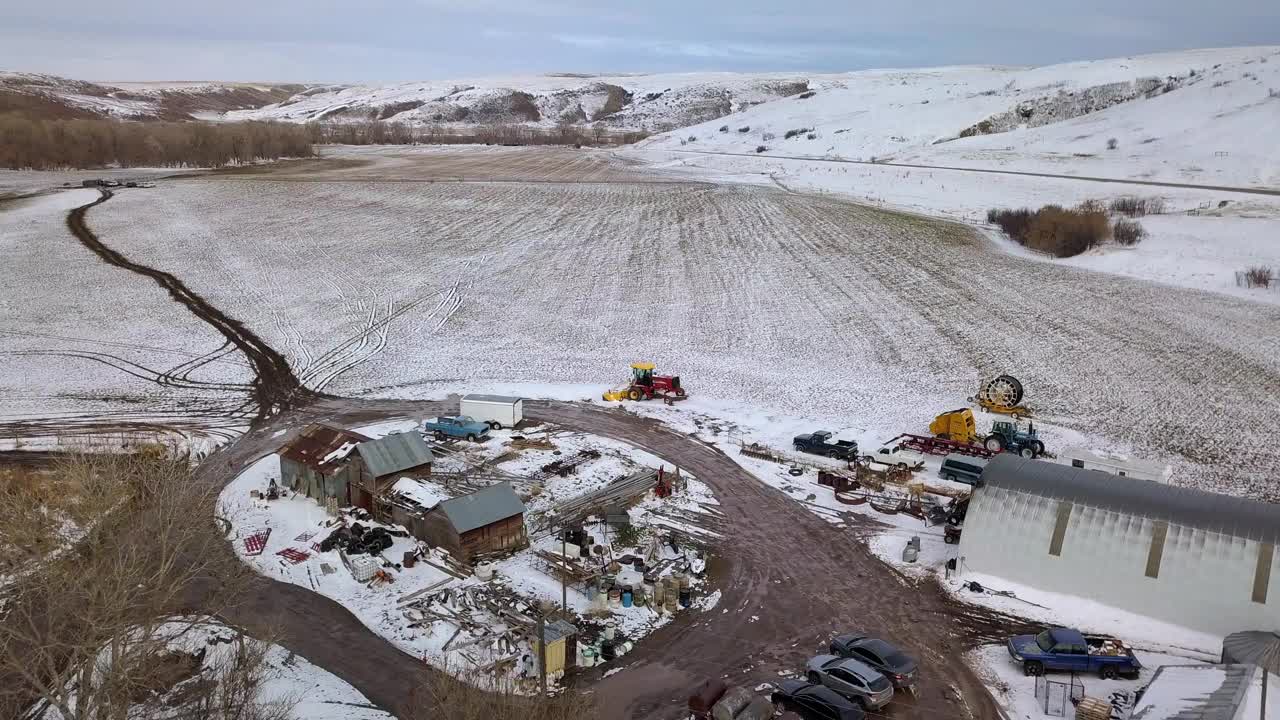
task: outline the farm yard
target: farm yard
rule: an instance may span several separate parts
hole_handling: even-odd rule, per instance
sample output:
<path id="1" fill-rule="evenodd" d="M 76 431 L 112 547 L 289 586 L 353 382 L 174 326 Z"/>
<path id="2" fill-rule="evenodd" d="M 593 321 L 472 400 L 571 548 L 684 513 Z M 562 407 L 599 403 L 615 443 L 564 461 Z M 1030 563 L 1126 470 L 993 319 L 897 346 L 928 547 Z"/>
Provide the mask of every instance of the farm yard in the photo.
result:
<path id="1" fill-rule="evenodd" d="M 236 554 L 260 572 L 259 585 L 230 621 L 251 631 L 282 622 L 280 644 L 339 675 L 384 710 L 406 712 L 403 679 L 429 665 L 491 669 L 527 648 L 511 646 L 485 603 L 544 600 L 558 601 L 558 582 L 545 564 L 559 543 L 535 532 L 539 512 L 628 470 L 669 462 L 692 474 L 691 490 L 716 520 L 702 609 L 656 623 L 630 607 L 615 618 L 625 635 L 646 637 L 616 663 L 581 675 L 600 699 L 639 717 L 662 716 L 697 675 L 724 675 L 743 688 L 770 687 L 790 677 L 839 630 L 874 627 L 918 658 L 925 673 L 914 696 L 888 706 L 891 718 L 1000 711 L 985 689 L 1011 682 L 989 644 L 1032 627 L 1019 603 L 973 604 L 945 582 L 942 563 L 955 554 L 940 530 L 904 512 L 908 487 L 888 488 L 880 500 L 850 507 L 819 481 L 815 468 L 841 469 L 833 460 L 811 459 L 799 474 L 742 452 L 754 442 L 788 455 L 792 435 L 825 427 L 870 449 L 903 432 L 922 433 L 937 413 L 964 405 L 983 379 L 1008 371 L 1021 377 L 1047 447 L 1104 446 L 1175 466 L 1171 483 L 1266 499 L 1280 493 L 1269 473 L 1280 453 L 1269 441 L 1270 399 L 1280 386 L 1273 333 L 1280 307 L 1052 264 L 1014 254 L 964 226 L 759 184 L 722 182 L 711 173 L 646 169 L 609 153 L 560 149 L 338 149 L 323 160 L 166 180 L 146 192 L 123 190 L 87 211 L 86 224 L 101 242 L 150 275 L 106 265 L 67 232 L 66 212 L 95 199 L 82 190 L 22 201 L 0 213 L 32 262 L 7 268 L 17 288 L 100 322 L 50 334 L 13 303 L 3 307 L 6 328 L 39 363 L 0 366 L 4 386 L 24 389 L 38 375 L 45 397 L 14 395 L 11 424 L 28 449 L 88 430 L 176 430 L 225 444 L 200 470 L 200 480 L 220 488 Z M 280 472 L 271 455 L 311 423 L 332 423 L 374 436 L 416 427 L 420 419 L 457 411 L 457 391 L 504 391 L 531 397 L 528 414 L 571 453 L 588 441 L 605 456 L 597 472 L 554 481 L 525 499 L 533 548 L 495 563 L 496 584 L 475 580 L 439 555 L 381 587 L 347 577 L 339 552 L 310 547 L 340 517 L 309 498 L 253 499 Z M 673 407 L 656 402 L 604 408 L 599 398 L 640 358 L 680 377 L 693 398 Z M 552 461 L 543 449 L 509 457 L 502 432 L 468 458 L 523 476 Z M 927 504 L 939 504 L 960 487 L 931 479 L 940 465 L 929 458 Z M 468 632 L 461 660 L 446 648 L 457 627 Z M 981 676 L 953 657 L 976 647 Z M 588 592 L 572 592 L 572 610 L 591 614 Z M 903 545 L 921 536 L 918 563 L 903 560 Z M 640 517 L 661 515 L 660 503 L 648 499 L 635 509 Z M 397 535 L 387 563 L 416 545 Z M 999 699 L 1017 708 L 1030 705 L 1019 688 Z M 243 542 L 272 526 L 258 555 Z M 58 252 L 56 268 L 40 265 L 38 247 Z M 421 485 L 425 501 L 455 493 Z M 281 597 L 294 612 L 276 616 Z"/>
<path id="2" fill-rule="evenodd" d="M 1089 438 L 1176 465 L 1175 481 L 1267 498 L 1279 491 L 1263 468 L 1276 465 L 1280 451 L 1267 441 L 1271 413 L 1264 400 L 1279 387 L 1273 332 L 1280 309 L 1225 297 L 1092 273 L 1010 255 L 964 227 L 855 205 L 832 197 L 789 194 L 770 187 L 675 180 L 667 173 L 650 176 L 663 182 L 631 182 L 640 171 L 603 153 L 584 153 L 572 161 L 598 182 L 478 182 L 483 170 L 500 154 L 516 176 L 540 181 L 563 172 L 569 150 L 479 149 L 469 170 L 459 149 L 443 153 L 461 182 L 438 181 L 435 150 L 338 151 L 310 177 L 294 167 L 170 181 L 149 192 L 124 192 L 90 212 L 90 226 L 131 259 L 171 272 L 286 355 L 301 380 L 314 390 L 358 396 L 428 397 L 458 382 L 606 383 L 637 357 L 682 375 L 699 395 L 742 402 L 791 416 L 832 418 L 869 435 L 892 437 L 965 400 L 982 377 L 1011 370 L 1025 381 L 1047 433 Z M 369 182 L 376 169 L 356 162 L 390 165 L 397 182 Z M 219 262 L 199 261 L 216 246 Z M 62 229 L 50 221 L 44 231 L 58 237 Z M 98 305 L 112 306 L 109 286 Z M 216 337 L 199 349 L 217 351 Z M 351 171 L 365 180 L 341 181 Z"/>

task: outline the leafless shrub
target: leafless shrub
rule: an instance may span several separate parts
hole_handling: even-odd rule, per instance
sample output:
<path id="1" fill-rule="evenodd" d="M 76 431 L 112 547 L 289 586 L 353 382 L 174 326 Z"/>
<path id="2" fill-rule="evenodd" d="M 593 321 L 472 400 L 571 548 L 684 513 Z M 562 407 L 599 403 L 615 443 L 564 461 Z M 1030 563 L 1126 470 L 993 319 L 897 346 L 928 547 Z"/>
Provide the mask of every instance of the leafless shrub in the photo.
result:
<path id="1" fill-rule="evenodd" d="M 814 140 L 818 138 L 819 137 L 817 133 L 813 132 L 806 134 L 806 138 L 810 140 Z"/>
<path id="2" fill-rule="evenodd" d="M 698 137 L 694 135 L 690 135 L 687 139 L 689 143 L 694 143 L 698 141 Z"/>
<path id="3" fill-rule="evenodd" d="M 768 148 L 764 145 L 758 145 L 755 150 L 757 154 L 765 152 Z"/>
<path id="4" fill-rule="evenodd" d="M 815 128 L 799 128 L 786 131 L 783 138 L 788 140 L 798 136 L 812 132 Z"/>
<path id="5" fill-rule="evenodd" d="M 1280 98 L 1280 88 L 1270 88 L 1269 91 L 1269 97 L 1274 99 L 1276 98 Z"/>
<path id="6" fill-rule="evenodd" d="M 807 91 L 797 96 L 801 99 L 808 99 L 813 97 L 816 95 L 816 91 Z"/>
<path id="7" fill-rule="evenodd" d="M 1251 288 L 1259 287 L 1262 288 L 1270 288 L 1275 279 L 1272 268 L 1268 266 L 1254 266 L 1248 268 L 1245 272 L 1245 278 L 1247 286 Z"/>
<path id="8" fill-rule="evenodd" d="M 761 137 L 762 141 L 767 142 L 772 141 L 776 137 L 774 133 L 768 132 L 764 132 Z"/>
<path id="9" fill-rule="evenodd" d="M 1118 139 L 1113 137 L 1107 140 L 1106 146 L 1108 150 L 1114 150 L 1118 148 Z"/>
<path id="10" fill-rule="evenodd" d="M 1077 205 L 1077 209 L 1083 212 L 1107 212 L 1107 206 L 1101 199 L 1086 199 Z"/>
<path id="11" fill-rule="evenodd" d="M 1145 229 L 1136 221 L 1127 219 L 1120 219 L 1115 222 L 1112 229 L 1112 236 L 1116 243 L 1125 246 L 1131 246 L 1136 244 L 1146 237 L 1147 233 Z"/>
<path id="12" fill-rule="evenodd" d="M 1125 196 L 1111 200 L 1109 207 L 1110 212 L 1132 218 L 1150 215 L 1162 214 L 1165 210 L 1166 205 L 1164 199 L 1160 197 L 1151 197 L 1141 198 L 1133 196 Z"/>
<path id="13" fill-rule="evenodd" d="M 737 132 L 740 133 L 744 134 L 750 132 L 750 126 L 744 126 L 737 129 Z"/>
<path id="14" fill-rule="evenodd" d="M 993 209 L 988 211 L 987 221 L 999 226 L 1003 232 L 1016 242 L 1032 249 L 1059 257 L 1070 257 L 1084 252 L 1101 243 L 1109 236 L 1110 227 L 1105 213 L 1098 210 L 1066 209 L 1056 205 L 1048 205 L 1034 212 L 1028 209 Z"/>
<path id="15" fill-rule="evenodd" d="M 729 127 L 728 125 L 724 125 L 719 128 L 719 132 L 723 133 L 727 133 L 729 131 Z"/>

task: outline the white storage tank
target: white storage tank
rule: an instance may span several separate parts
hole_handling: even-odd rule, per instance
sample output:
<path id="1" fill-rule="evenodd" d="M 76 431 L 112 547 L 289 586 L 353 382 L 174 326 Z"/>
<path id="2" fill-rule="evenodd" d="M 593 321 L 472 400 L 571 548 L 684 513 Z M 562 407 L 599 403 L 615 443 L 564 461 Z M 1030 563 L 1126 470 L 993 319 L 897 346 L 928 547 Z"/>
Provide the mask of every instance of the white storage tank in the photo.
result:
<path id="1" fill-rule="evenodd" d="M 482 394 L 470 394 L 461 397 L 459 415 L 469 416 L 479 422 L 487 423 L 492 429 L 512 428 L 523 420 L 522 406 L 523 398 Z"/>

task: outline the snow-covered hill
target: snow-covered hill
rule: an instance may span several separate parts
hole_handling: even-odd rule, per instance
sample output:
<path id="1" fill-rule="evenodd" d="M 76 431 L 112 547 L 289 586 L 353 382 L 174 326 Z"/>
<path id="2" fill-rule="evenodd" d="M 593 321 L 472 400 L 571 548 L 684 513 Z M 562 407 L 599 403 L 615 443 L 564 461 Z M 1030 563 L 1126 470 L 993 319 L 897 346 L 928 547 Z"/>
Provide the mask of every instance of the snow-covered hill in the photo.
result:
<path id="1" fill-rule="evenodd" d="M 418 125 L 466 126 L 513 123 L 548 127 L 563 123 L 586 125 L 597 123 L 611 129 L 663 131 L 714 119 L 745 108 L 804 92 L 809 84 L 805 76 L 774 74 L 695 73 L 615 76 L 535 76 L 418 82 L 384 86 L 316 87 L 269 107 L 227 114 L 226 119 L 270 119 L 296 121 L 350 121 L 387 120 Z"/>
<path id="2" fill-rule="evenodd" d="M 810 78 L 810 92 L 748 108 L 719 119 L 648 139 L 643 146 L 653 149 L 688 150 L 852 159 L 1246 186 L 1280 186 L 1280 143 L 1274 142 L 1275 128 L 1280 127 L 1280 46 L 1193 51 L 1023 69 L 979 67 L 868 71 Z"/>
<path id="3" fill-rule="evenodd" d="M 104 85 L 43 74 L 0 72 L 0 112 L 17 111 L 43 118 L 77 118 L 110 117 L 130 119 L 186 120 L 220 114 L 232 110 L 258 107 L 283 100 L 306 88 L 301 85 L 282 85 L 235 83 L 128 83 L 116 85 Z"/>

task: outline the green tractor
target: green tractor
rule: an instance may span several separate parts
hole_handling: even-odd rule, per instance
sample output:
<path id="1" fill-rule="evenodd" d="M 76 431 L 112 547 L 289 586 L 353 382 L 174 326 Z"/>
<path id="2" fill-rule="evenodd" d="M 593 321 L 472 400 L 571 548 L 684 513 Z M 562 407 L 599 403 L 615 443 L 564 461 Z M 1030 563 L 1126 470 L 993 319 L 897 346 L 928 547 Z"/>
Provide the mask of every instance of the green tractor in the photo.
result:
<path id="1" fill-rule="evenodd" d="M 1025 458 L 1035 458 L 1043 454 L 1045 450 L 1043 442 L 1039 440 L 1033 423 L 1029 423 L 1027 431 L 1023 432 L 1016 422 L 1006 421 L 995 421 L 992 425 L 992 430 L 985 438 L 984 445 L 987 450 L 996 453 L 1004 451 L 1016 453 Z"/>

